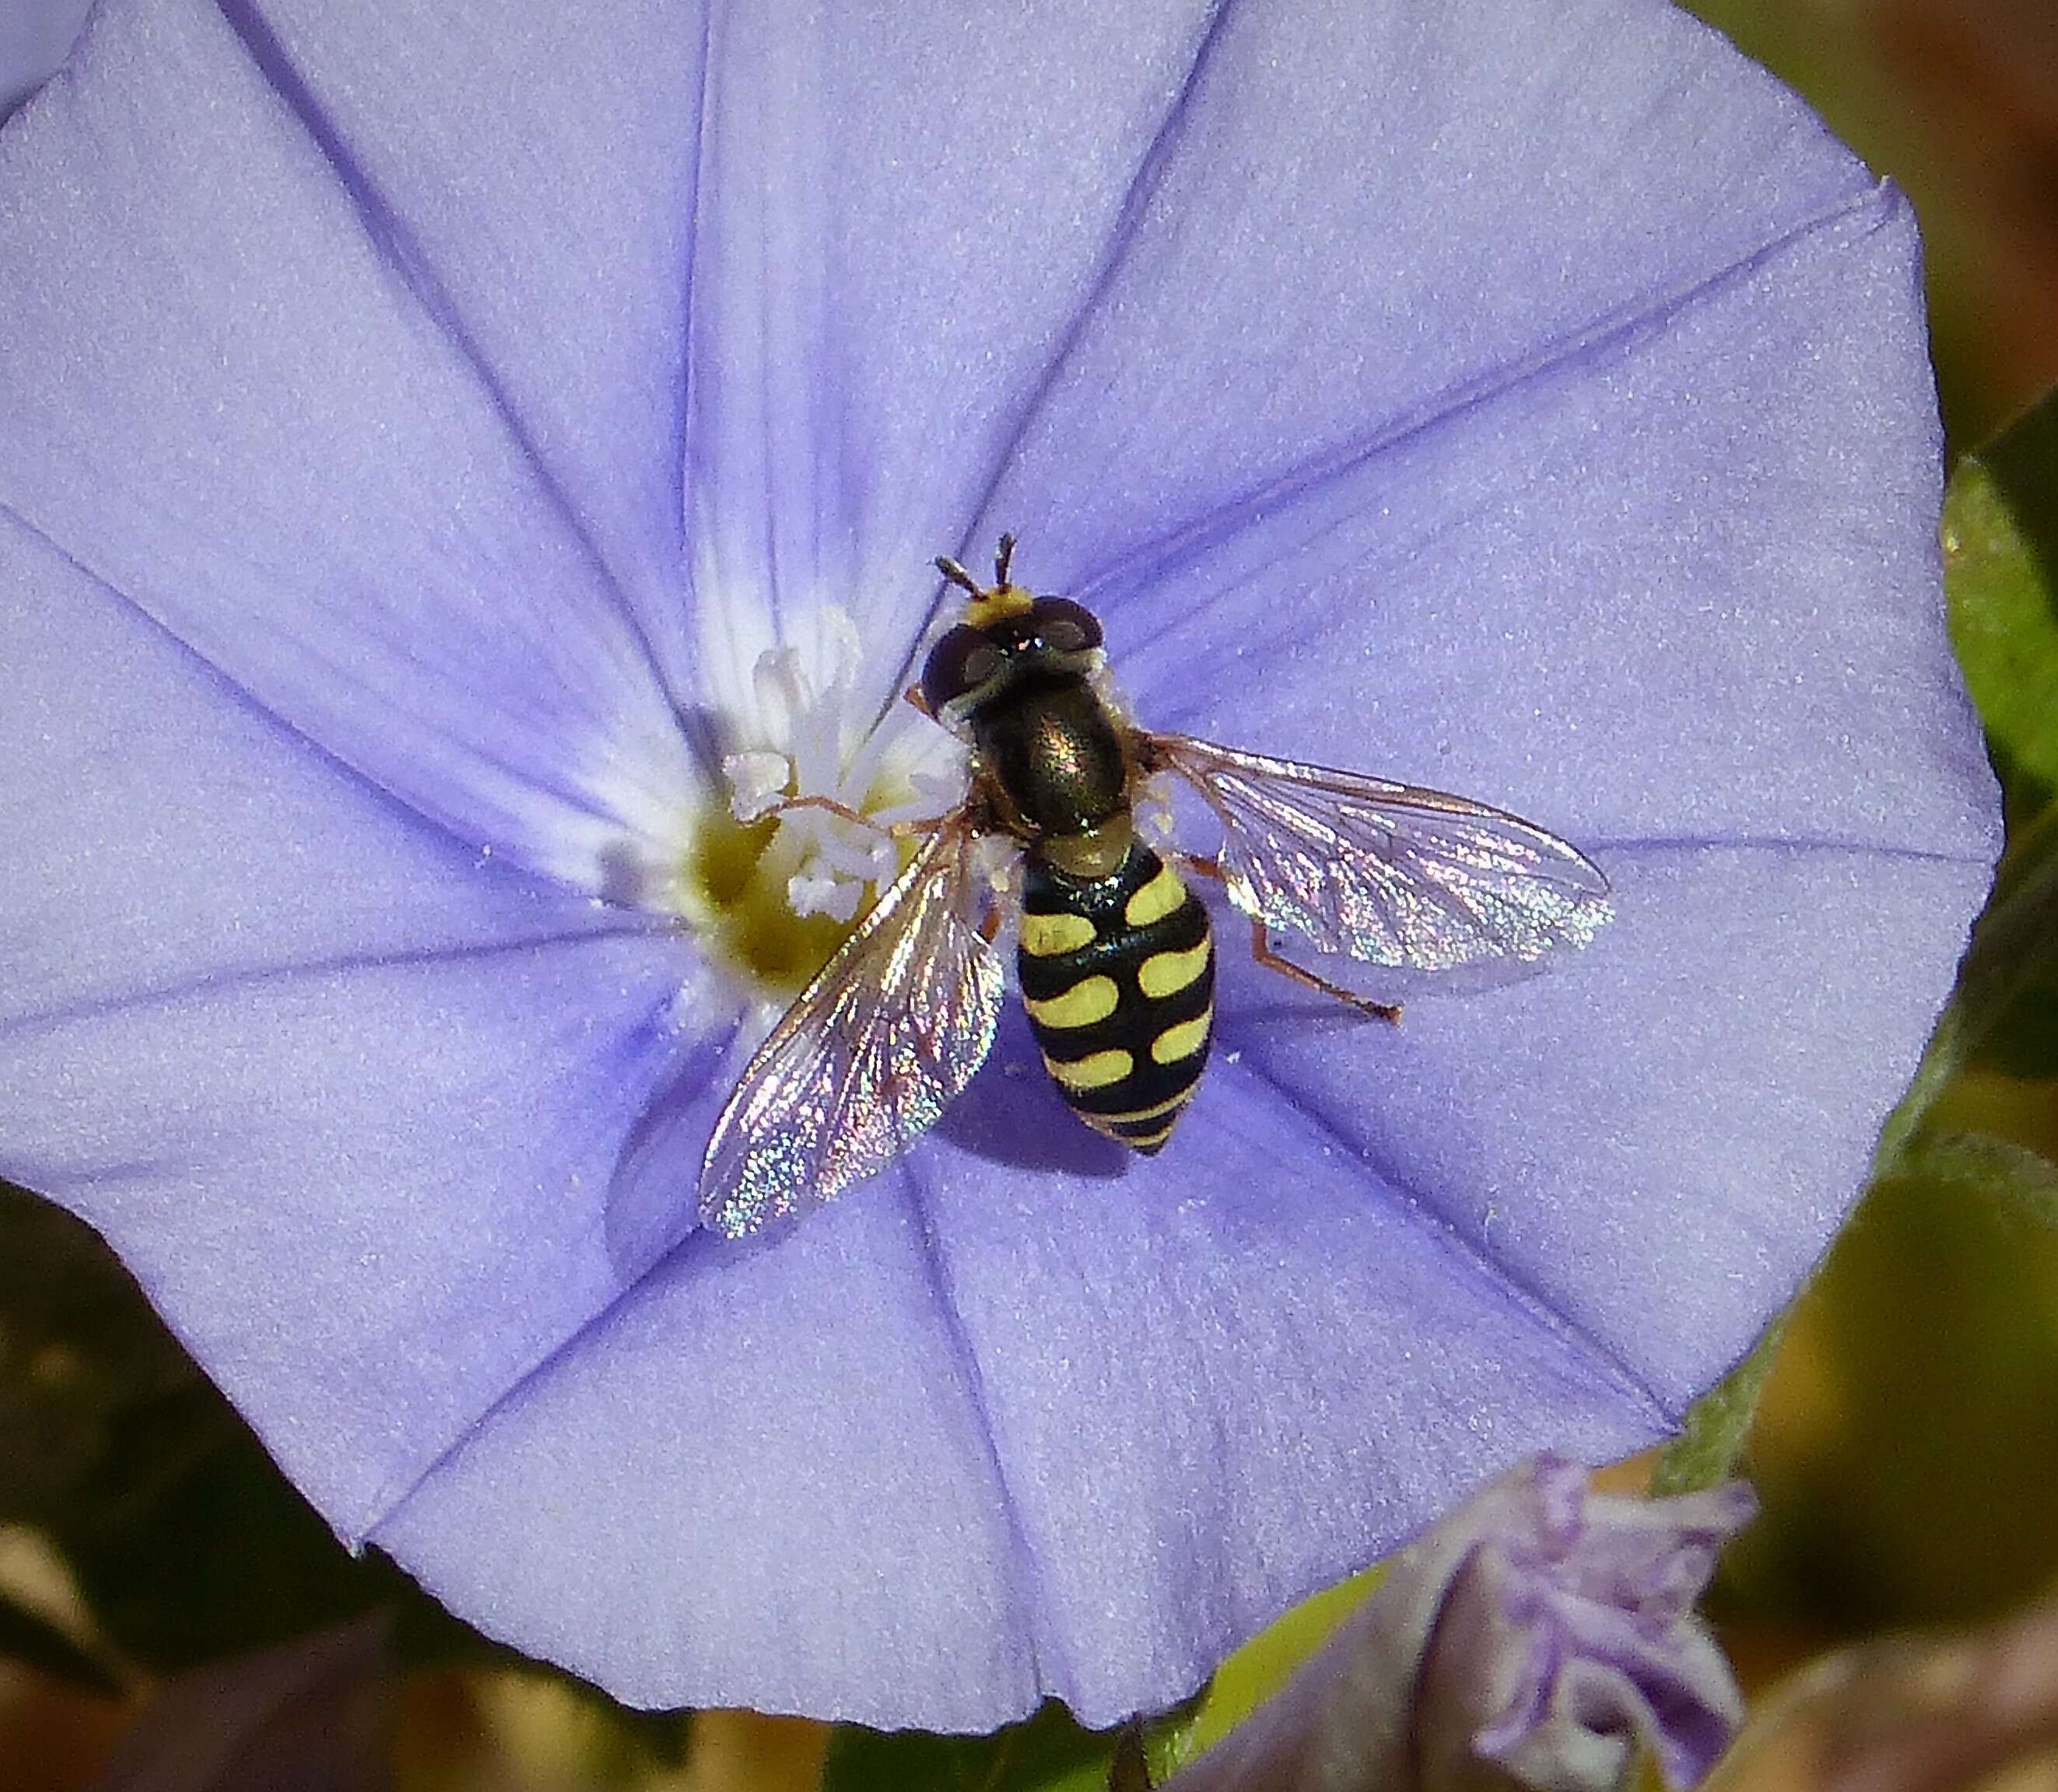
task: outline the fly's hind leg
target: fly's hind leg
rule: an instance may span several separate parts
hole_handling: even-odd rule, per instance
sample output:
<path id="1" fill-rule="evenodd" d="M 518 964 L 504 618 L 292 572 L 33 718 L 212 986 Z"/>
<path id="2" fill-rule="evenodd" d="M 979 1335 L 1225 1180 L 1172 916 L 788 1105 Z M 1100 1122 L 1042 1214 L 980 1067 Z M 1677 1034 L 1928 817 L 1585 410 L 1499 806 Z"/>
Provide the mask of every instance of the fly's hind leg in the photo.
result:
<path id="1" fill-rule="evenodd" d="M 1381 1003 L 1361 995 L 1285 958 L 1271 948 L 1265 921 L 1253 916 L 1251 949 L 1253 958 L 1260 965 L 1285 975 L 1308 987 L 1338 999 L 1368 1015 L 1397 1025 L 1404 1013 L 1401 1005 Z"/>
<path id="2" fill-rule="evenodd" d="M 1306 987 L 1334 998 L 1373 1018 L 1398 1025 L 1403 1014 L 1402 1006 L 1375 1002 L 1288 960 L 1272 948 L 1266 924 L 1261 918 L 1250 916 L 1252 956 L 1260 966 L 1282 975 Z M 1203 876 L 1226 884 L 1226 878 L 1218 859 L 1182 853 L 1186 864 Z"/>

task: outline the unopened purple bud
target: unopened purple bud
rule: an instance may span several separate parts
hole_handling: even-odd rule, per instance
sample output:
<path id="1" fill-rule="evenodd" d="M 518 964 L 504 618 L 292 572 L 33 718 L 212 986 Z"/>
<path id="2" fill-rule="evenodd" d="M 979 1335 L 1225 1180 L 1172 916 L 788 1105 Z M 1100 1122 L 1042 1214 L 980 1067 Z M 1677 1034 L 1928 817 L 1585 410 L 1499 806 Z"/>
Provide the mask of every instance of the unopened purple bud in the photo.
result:
<path id="1" fill-rule="evenodd" d="M 1611 1792 L 1646 1747 L 1671 1787 L 1689 1787 L 1705 1774 L 1742 1719 L 1743 1703 L 1726 1660 L 1694 1611 L 1722 1544 L 1752 1516 L 1756 1502 L 1741 1482 L 1674 1500 L 1643 1500 L 1594 1492 L 1579 1464 L 1545 1456 L 1497 1480 L 1399 1556 L 1377 1591 L 1272 1703 L 1172 1785 L 1178 1792 L 1214 1792 L 1260 1785 L 1289 1792 L 1353 1792 L 1359 1787 L 1460 1792 L 1518 1782 L 1555 1792 Z"/>

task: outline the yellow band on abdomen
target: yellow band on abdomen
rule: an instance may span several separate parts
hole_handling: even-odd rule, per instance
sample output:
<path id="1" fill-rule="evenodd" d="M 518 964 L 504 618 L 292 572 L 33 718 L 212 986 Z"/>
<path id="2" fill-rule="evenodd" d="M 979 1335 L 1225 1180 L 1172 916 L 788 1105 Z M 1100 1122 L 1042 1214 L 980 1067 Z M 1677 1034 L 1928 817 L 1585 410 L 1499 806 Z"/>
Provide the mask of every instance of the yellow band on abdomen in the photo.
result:
<path id="1" fill-rule="evenodd" d="M 1150 880 L 1134 891 L 1126 903 L 1124 916 L 1130 926 L 1139 928 L 1148 926 L 1175 912 L 1187 899 L 1185 887 L 1170 864 L 1164 864 Z"/>
<path id="2" fill-rule="evenodd" d="M 1211 948 L 1210 941 L 1206 939 L 1188 950 L 1156 953 L 1146 960 L 1138 971 L 1138 984 L 1144 995 L 1154 999 L 1168 996 L 1191 985 L 1206 971 Z"/>
<path id="3" fill-rule="evenodd" d="M 1106 1019 L 1114 1012 L 1119 1002 L 1118 987 L 1111 978 L 1103 974 L 1087 976 L 1057 996 L 1039 1000 L 1024 997 L 1024 1005 L 1031 1019 L 1041 1024 L 1060 1029 L 1081 1028 Z"/>
<path id="4" fill-rule="evenodd" d="M 1022 915 L 1019 943 L 1023 952 L 1035 957 L 1059 956 L 1092 944 L 1096 936 L 1094 924 L 1084 916 L 1070 913 L 1029 913 Z"/>
<path id="5" fill-rule="evenodd" d="M 1119 1132 L 1108 1126 L 1097 1116 L 1084 1116 L 1088 1124 L 1106 1136 L 1134 1149 L 1147 1151 L 1165 1142 L 1176 1126 L 1178 1119 L 1177 1115 L 1163 1126 L 1152 1131 L 1139 1134 Z"/>
<path id="6" fill-rule="evenodd" d="M 1096 1052 L 1077 1061 L 1067 1062 L 1045 1058 L 1046 1067 L 1055 1080 L 1068 1089 L 1082 1091 L 1097 1090 L 1120 1082 L 1130 1075 L 1134 1065 L 1131 1054 L 1126 1050 L 1113 1049 Z"/>
<path id="7" fill-rule="evenodd" d="M 1088 1122 L 1097 1126 L 1141 1122 L 1174 1113 L 1193 1099 L 1194 1085 L 1190 1083 L 1176 1095 L 1166 1099 L 1138 1110 L 1091 1115 Z"/>
<path id="8" fill-rule="evenodd" d="M 1170 1064 L 1190 1056 L 1200 1050 L 1206 1041 L 1212 1016 L 1211 1007 L 1198 1018 L 1170 1027 L 1159 1034 L 1151 1046 L 1151 1059 L 1160 1065 Z"/>

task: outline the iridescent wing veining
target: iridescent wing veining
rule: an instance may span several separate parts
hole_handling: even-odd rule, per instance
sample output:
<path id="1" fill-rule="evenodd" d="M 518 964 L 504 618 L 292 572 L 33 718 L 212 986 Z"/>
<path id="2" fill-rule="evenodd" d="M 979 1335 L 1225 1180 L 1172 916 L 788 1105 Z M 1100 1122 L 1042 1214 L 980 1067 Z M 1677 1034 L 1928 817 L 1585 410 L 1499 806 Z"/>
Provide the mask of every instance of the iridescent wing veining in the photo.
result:
<path id="1" fill-rule="evenodd" d="M 1180 735 L 1149 735 L 1150 759 L 1187 779 L 1220 819 L 1224 833 L 1220 862 L 1231 901 L 1269 926 L 1300 933 L 1318 950 L 1381 966 L 1440 971 L 1491 960 L 1532 962 L 1552 950 L 1583 946 L 1611 916 L 1607 882 L 1600 870 L 1567 842 L 1520 817 L 1438 791 L 1238 751 Z"/>
<path id="2" fill-rule="evenodd" d="M 974 832 L 961 813 L 945 821 L 783 1017 L 748 1065 L 717 1122 L 703 1162 L 697 1204 L 702 1224 L 732 1238 L 744 1236 L 878 1172 L 938 1119 L 987 1057 L 994 1038 L 1005 983 L 1001 960 L 970 916 L 975 868 Z"/>

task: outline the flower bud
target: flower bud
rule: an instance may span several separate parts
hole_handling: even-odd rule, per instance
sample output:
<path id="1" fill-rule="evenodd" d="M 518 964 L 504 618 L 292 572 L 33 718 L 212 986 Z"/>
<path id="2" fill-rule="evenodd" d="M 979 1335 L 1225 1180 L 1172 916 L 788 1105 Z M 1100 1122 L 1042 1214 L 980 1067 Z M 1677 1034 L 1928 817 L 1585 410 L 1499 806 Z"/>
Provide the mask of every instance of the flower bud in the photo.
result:
<path id="1" fill-rule="evenodd" d="M 1396 1558 L 1377 1591 L 1273 1701 L 1170 1786 L 1178 1792 L 1262 1786 L 1283 1792 L 1487 1792 L 1521 1784 L 1556 1792 L 1613 1792 L 1645 1747 L 1672 1788 L 1694 1785 L 1722 1751 L 1744 1715 L 1742 1699 L 1726 1660 L 1693 1610 L 1722 1544 L 1753 1516 L 1754 1499 L 1741 1482 L 1673 1500 L 1642 1500 L 1591 1492 L 1584 1468 L 1545 1456 L 1501 1477 Z"/>

